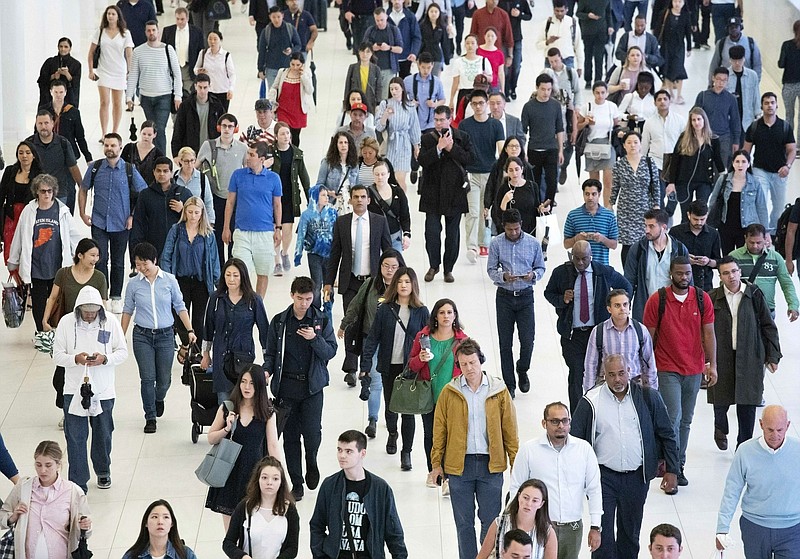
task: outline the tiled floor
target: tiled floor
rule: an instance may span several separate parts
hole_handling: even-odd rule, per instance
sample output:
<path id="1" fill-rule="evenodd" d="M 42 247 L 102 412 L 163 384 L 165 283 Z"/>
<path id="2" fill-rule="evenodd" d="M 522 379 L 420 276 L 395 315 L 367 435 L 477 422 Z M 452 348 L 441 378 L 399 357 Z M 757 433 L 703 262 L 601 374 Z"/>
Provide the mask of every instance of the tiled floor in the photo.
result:
<path id="1" fill-rule="evenodd" d="M 190 442 L 189 393 L 179 382 L 180 368 L 175 366 L 165 415 L 156 434 L 144 436 L 136 365 L 132 355 L 118 370 L 113 461 L 113 487 L 106 491 L 97 490 L 91 481 L 89 494 L 95 531 L 90 543 L 96 558 L 117 557 L 134 541 L 143 509 L 155 498 L 166 498 L 174 505 L 182 536 L 201 558 L 221 557 L 222 522 L 219 516 L 204 509 L 205 490 L 192 473 L 207 449 L 204 438 L 196 446 Z M 38 442 L 47 438 L 63 442 L 63 433 L 55 428 L 60 414 L 53 404 L 52 361 L 31 349 L 32 321 L 30 315 L 22 328 L 11 331 L 0 325 L 3 366 L 0 370 L 0 423 L 4 437 L 23 474 L 33 474 L 32 451 Z M 711 554 L 717 507 L 733 451 L 718 452 L 712 442 L 712 414 L 701 393 L 697 407 L 686 472 L 691 484 L 674 497 L 664 496 L 655 483 L 645 509 L 643 542 L 652 526 L 662 521 L 680 525 L 685 537 L 684 557 L 703 559 Z M 411 558 L 454 559 L 457 555 L 450 502 L 426 486 L 421 426 L 418 422 L 413 472 L 400 472 L 398 457 L 388 456 L 383 449 L 387 436 L 383 424 L 368 451 L 366 467 L 389 480 L 395 492 Z M 555 328 L 555 315 L 542 296 L 543 286 L 536 288 L 537 330 L 530 394 L 520 394 L 516 401 L 521 441 L 541 435 L 540 420 L 543 405 L 556 399 L 566 401 L 566 373 Z M 336 23 L 337 11 L 329 10 L 330 32 L 320 34 L 316 51 L 319 108 L 301 137 L 310 173 L 315 177 L 340 105 L 346 66 L 355 59 L 347 53 Z M 457 301 L 466 332 L 481 341 L 488 355 L 487 371 L 497 375 L 499 359 L 495 325 L 494 291 L 481 263 L 472 266 L 461 258 L 454 271 L 457 283 L 445 286 L 440 276 L 432 283 L 422 285 L 423 299 L 430 307 L 439 298 L 447 296 Z M 324 433 L 320 457 L 322 474 L 335 472 L 335 439 L 342 430 L 366 426 L 366 406 L 357 397 L 356 389 L 347 389 L 339 372 L 341 353 L 330 364 L 332 381 L 325 392 Z M 245 125 L 254 120 L 252 106 L 259 87 L 255 74 L 254 34 L 236 5 L 233 20 L 223 23 L 225 47 L 232 51 L 240 78 L 231 109 Z M 783 298 L 779 297 L 779 320 L 785 356 L 778 373 L 767 378 L 766 400 L 788 406 L 791 416 L 800 418 L 800 390 L 795 379 L 800 356 L 794 342 L 798 326 L 787 323 Z M 519 100 L 509 104 L 508 111 L 518 115 L 533 86 L 533 77 L 541 66 L 541 53 L 534 50 L 534 22 L 525 23 L 526 43 L 523 79 L 519 89 Z M 83 83 L 82 111 L 90 145 L 96 147 L 100 134 L 96 119 L 97 95 L 93 83 Z M 272 280 L 266 301 L 270 316 L 289 305 L 288 289 L 293 275 L 308 272 L 304 264 L 300 270 Z M 423 219 L 414 211 L 413 220 L 414 242 L 405 257 L 421 274 L 427 269 L 422 242 Z M 704 83 L 710 52 L 699 51 L 689 61 L 689 72 L 694 76 L 685 95 L 690 101 Z M 569 180 L 560 192 L 558 214 L 562 221 L 568 210 L 582 203 L 577 179 L 571 169 Z M 298 508 L 302 519 L 300 557 L 309 557 L 307 523 L 313 508 L 315 492 L 308 492 Z M 82 36 L 76 39 L 75 51 L 82 60 L 93 21 L 83 23 Z M 563 247 L 551 245 L 548 269 L 565 261 Z M 544 22 L 547 2 L 539 2 L 535 10 L 535 21 Z M 54 44 L 61 31 L 49 29 L 46 39 Z M 0 495 L 11 490 L 7 480 L 0 480 Z M 766 64 L 775 64 L 777 53 L 765 53 Z M 7 150 L 13 149 L 15 138 L 5 138 Z M 138 106 L 134 115 L 139 124 L 144 118 Z M 764 83 L 761 90 L 778 89 L 778 85 Z M 790 199 L 796 196 L 797 186 L 793 179 Z M 417 194 L 411 193 L 412 207 L 416 208 Z M 739 547 L 730 557 L 743 556 Z M 29 29 L 29 37 L 41 31 Z M 685 113 L 689 106 L 675 108 Z M 123 131 L 131 121 L 123 121 Z"/>

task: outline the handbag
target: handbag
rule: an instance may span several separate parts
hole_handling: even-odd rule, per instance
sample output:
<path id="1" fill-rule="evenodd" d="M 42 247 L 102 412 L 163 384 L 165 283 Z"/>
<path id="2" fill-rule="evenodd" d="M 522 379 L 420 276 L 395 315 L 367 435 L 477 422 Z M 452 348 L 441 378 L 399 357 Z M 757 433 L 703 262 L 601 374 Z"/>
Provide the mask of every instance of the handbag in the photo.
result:
<path id="1" fill-rule="evenodd" d="M 610 140 L 610 133 L 609 136 L 609 143 L 595 143 L 587 142 L 584 148 L 584 154 L 587 160 L 593 160 L 597 161 L 610 159 L 612 146 Z"/>
<path id="2" fill-rule="evenodd" d="M 63 288 L 59 290 L 59 294 L 51 308 L 51 311 L 47 321 L 52 328 L 56 328 L 65 313 L 65 308 L 66 304 L 65 299 L 64 290 Z"/>
<path id="3" fill-rule="evenodd" d="M 223 371 L 226 378 L 234 384 L 238 383 L 239 378 L 249 365 L 253 364 L 254 360 L 254 356 L 249 352 L 227 351 L 223 358 Z"/>
<path id="4" fill-rule="evenodd" d="M 435 370 L 431 371 L 430 380 L 421 380 L 418 373 L 411 371 L 407 364 L 402 373 L 393 380 L 393 390 L 389 405 L 389 410 L 395 413 L 417 415 L 429 413 L 433 410 L 435 405 L 433 395 L 432 382 L 443 366 L 445 359 L 441 359 Z M 447 350 L 452 352 L 453 340 Z"/>
<path id="5" fill-rule="evenodd" d="M 94 51 L 93 56 L 92 63 L 93 69 L 97 69 L 99 65 L 99 61 L 101 52 L 101 47 L 100 45 L 102 37 L 103 29 L 101 28 L 98 35 L 98 39 L 96 47 Z"/>
<path id="6" fill-rule="evenodd" d="M 198 480 L 210 487 L 220 488 L 224 487 L 240 453 L 242 448 L 241 444 L 232 440 L 238 420 L 234 420 L 230 433 L 227 437 L 222 439 L 208 451 L 201 463 L 195 471 Z M 233 404 L 229 399 L 223 403 L 228 413 L 233 411 Z"/>
<path id="7" fill-rule="evenodd" d="M 207 19 L 215 21 L 226 20 L 231 19 L 232 16 L 229 4 L 227 0 L 211 0 L 208 4 L 205 11 L 205 15 Z"/>
<path id="8" fill-rule="evenodd" d="M 27 284 L 14 282 L 10 276 L 8 282 L 3 282 L 2 305 L 5 323 L 8 328 L 17 328 L 21 326 L 25 315 L 25 307 L 28 291 Z"/>

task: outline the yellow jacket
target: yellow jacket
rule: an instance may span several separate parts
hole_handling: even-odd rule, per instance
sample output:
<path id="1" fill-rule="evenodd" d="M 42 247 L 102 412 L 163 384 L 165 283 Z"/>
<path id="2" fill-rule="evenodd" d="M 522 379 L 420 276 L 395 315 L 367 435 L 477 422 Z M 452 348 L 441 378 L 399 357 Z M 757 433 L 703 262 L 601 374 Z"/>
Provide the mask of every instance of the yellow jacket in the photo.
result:
<path id="1" fill-rule="evenodd" d="M 441 463 L 444 456 L 444 471 L 449 474 L 462 475 L 467 447 L 468 405 L 459 387 L 463 377 L 458 376 L 445 386 L 436 404 L 433 429 L 433 445 L 431 453 L 431 461 L 435 468 Z M 487 375 L 489 387 L 485 404 L 489 449 L 489 472 L 494 473 L 502 473 L 513 464 L 519 445 L 515 408 L 510 395 L 503 381 Z"/>

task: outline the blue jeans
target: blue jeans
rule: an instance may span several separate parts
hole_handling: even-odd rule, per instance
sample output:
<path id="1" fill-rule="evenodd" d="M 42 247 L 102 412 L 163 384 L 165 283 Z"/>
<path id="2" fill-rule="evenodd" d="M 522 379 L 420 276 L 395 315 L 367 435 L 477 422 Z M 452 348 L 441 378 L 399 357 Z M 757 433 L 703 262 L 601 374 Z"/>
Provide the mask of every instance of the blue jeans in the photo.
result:
<path id="1" fill-rule="evenodd" d="M 511 72 L 508 73 L 510 74 L 506 79 L 505 86 L 506 92 L 512 92 L 516 91 L 518 83 L 522 60 L 523 60 L 522 53 L 522 40 L 516 41 L 515 42 L 513 49 Z"/>
<path id="2" fill-rule="evenodd" d="M 154 331 L 135 326 L 132 334 L 133 349 L 139 370 L 139 374 L 141 382 L 141 397 L 146 420 L 156 419 L 156 413 L 155 402 L 164 400 L 171 383 L 171 371 L 174 352 L 174 333 L 171 327 Z"/>
<path id="3" fill-rule="evenodd" d="M 125 258 L 129 237 L 129 230 L 114 232 L 108 232 L 96 226 L 92 225 L 91 229 L 92 237 L 99 245 L 100 257 L 96 265 L 97 270 L 104 274 L 108 281 L 110 289 L 110 298 L 115 299 L 121 298 L 124 281 L 126 263 Z M 109 276 L 109 251 L 111 259 L 111 268 Z"/>
<path id="4" fill-rule="evenodd" d="M 771 207 L 769 217 L 769 223 L 767 227 L 768 232 L 774 235 L 777 229 L 777 222 L 784 208 L 786 202 L 787 178 L 780 177 L 777 172 L 772 173 L 756 167 L 752 167 L 752 172 L 759 182 L 766 198 L 770 200 Z"/>
<path id="5" fill-rule="evenodd" d="M 711 4 L 711 15 L 715 36 L 714 41 L 715 43 L 727 36 L 727 21 L 736 14 L 735 3 L 730 4 Z"/>
<path id="6" fill-rule="evenodd" d="M 403 251 L 402 241 L 403 239 L 403 230 L 398 230 L 397 232 L 390 235 L 391 242 L 392 244 L 392 248 L 402 253 Z"/>
<path id="7" fill-rule="evenodd" d="M 368 419 L 377 421 L 380 408 L 381 398 L 383 386 L 382 379 L 382 375 L 376 370 L 378 353 L 376 351 L 373 356 L 371 369 L 369 373 L 370 375 L 370 395 L 368 401 Z"/>
<path id="8" fill-rule="evenodd" d="M 479 542 L 483 542 L 489 528 L 501 511 L 503 477 L 503 473 L 489 473 L 489 455 L 467 454 L 464 459 L 464 469 L 462 475 L 449 474 L 450 498 L 457 532 L 459 555 L 459 559 L 474 559 L 478 551 L 475 535 L 475 503 L 477 499 L 478 510 L 477 512 L 481 525 Z"/>
<path id="9" fill-rule="evenodd" d="M 170 115 L 170 109 L 173 102 L 173 96 L 171 93 L 153 97 L 141 96 L 141 105 L 147 120 L 151 120 L 155 122 L 157 132 L 154 143 L 164 154 L 168 153 L 166 142 L 166 128 Z"/>
<path id="10" fill-rule="evenodd" d="M 327 265 L 328 259 L 316 254 L 311 253 L 307 253 L 308 263 L 310 275 L 315 285 L 314 302 L 314 306 L 318 308 L 322 308 L 321 292 L 322 286 L 324 283 L 324 275 Z"/>
<path id="11" fill-rule="evenodd" d="M 666 372 L 658 371 L 659 391 L 665 404 L 679 443 L 681 469 L 685 463 L 690 429 L 702 377 L 702 374 L 683 375 L 673 372 Z"/>
<path id="12" fill-rule="evenodd" d="M 624 28 L 626 32 L 630 32 L 632 28 L 632 23 L 634 12 L 638 10 L 638 14 L 646 18 L 647 14 L 649 0 L 625 0 L 624 7 Z"/>
<path id="13" fill-rule="evenodd" d="M 516 379 L 513 355 L 513 342 L 514 328 L 516 324 L 520 347 L 520 357 L 516 364 L 516 372 L 527 372 L 529 368 L 533 349 L 535 333 L 534 304 L 532 289 L 526 293 L 515 297 L 512 292 L 498 287 L 495 300 L 496 304 L 497 324 L 501 361 L 501 368 L 504 381 L 509 391 L 513 395 L 516 388 Z"/>
<path id="14" fill-rule="evenodd" d="M 756 524 L 742 516 L 740 520 L 740 526 L 745 555 L 746 559 L 757 559 L 767 557 L 774 557 L 774 559 L 788 559 L 796 557 L 798 548 L 800 544 L 800 524 L 781 529 L 771 529 Z"/>
<path id="15" fill-rule="evenodd" d="M 73 398 L 81 395 L 64 395 L 64 429 L 69 459 L 68 479 L 83 489 L 84 493 L 88 493 L 88 483 L 90 475 L 87 457 L 87 443 L 89 436 L 89 429 L 91 425 L 92 437 L 90 454 L 94 471 L 97 477 L 110 476 L 112 441 L 112 434 L 114 427 L 112 412 L 115 403 L 115 399 L 101 400 L 102 413 L 94 417 L 83 417 L 73 415 L 67 412 Z"/>
<path id="16" fill-rule="evenodd" d="M 274 68 L 265 68 L 265 76 L 267 88 L 268 89 L 270 88 L 277 76 L 279 70 L 278 68 L 272 69 Z"/>

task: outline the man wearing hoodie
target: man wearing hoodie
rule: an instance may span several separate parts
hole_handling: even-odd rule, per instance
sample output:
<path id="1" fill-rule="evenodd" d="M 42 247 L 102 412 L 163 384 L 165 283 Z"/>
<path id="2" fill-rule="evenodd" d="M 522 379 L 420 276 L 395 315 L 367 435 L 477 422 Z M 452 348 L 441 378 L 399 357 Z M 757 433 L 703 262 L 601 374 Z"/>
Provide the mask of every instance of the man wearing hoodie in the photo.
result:
<path id="1" fill-rule="evenodd" d="M 111 460 L 112 434 L 114 426 L 112 414 L 115 401 L 115 367 L 127 359 L 128 355 L 125 336 L 118 320 L 113 314 L 105 312 L 100 292 L 92 286 L 85 286 L 79 292 L 73 312 L 62 317 L 56 330 L 53 348 L 53 358 L 57 366 L 65 368 L 64 400 L 64 429 L 69 459 L 68 479 L 87 492 L 90 475 L 86 450 L 90 426 L 92 431 L 91 454 L 92 463 L 97 479 L 97 488 L 106 489 L 111 487 Z M 82 385 L 88 382 L 92 394 L 88 400 L 89 408 L 85 407 Z"/>

